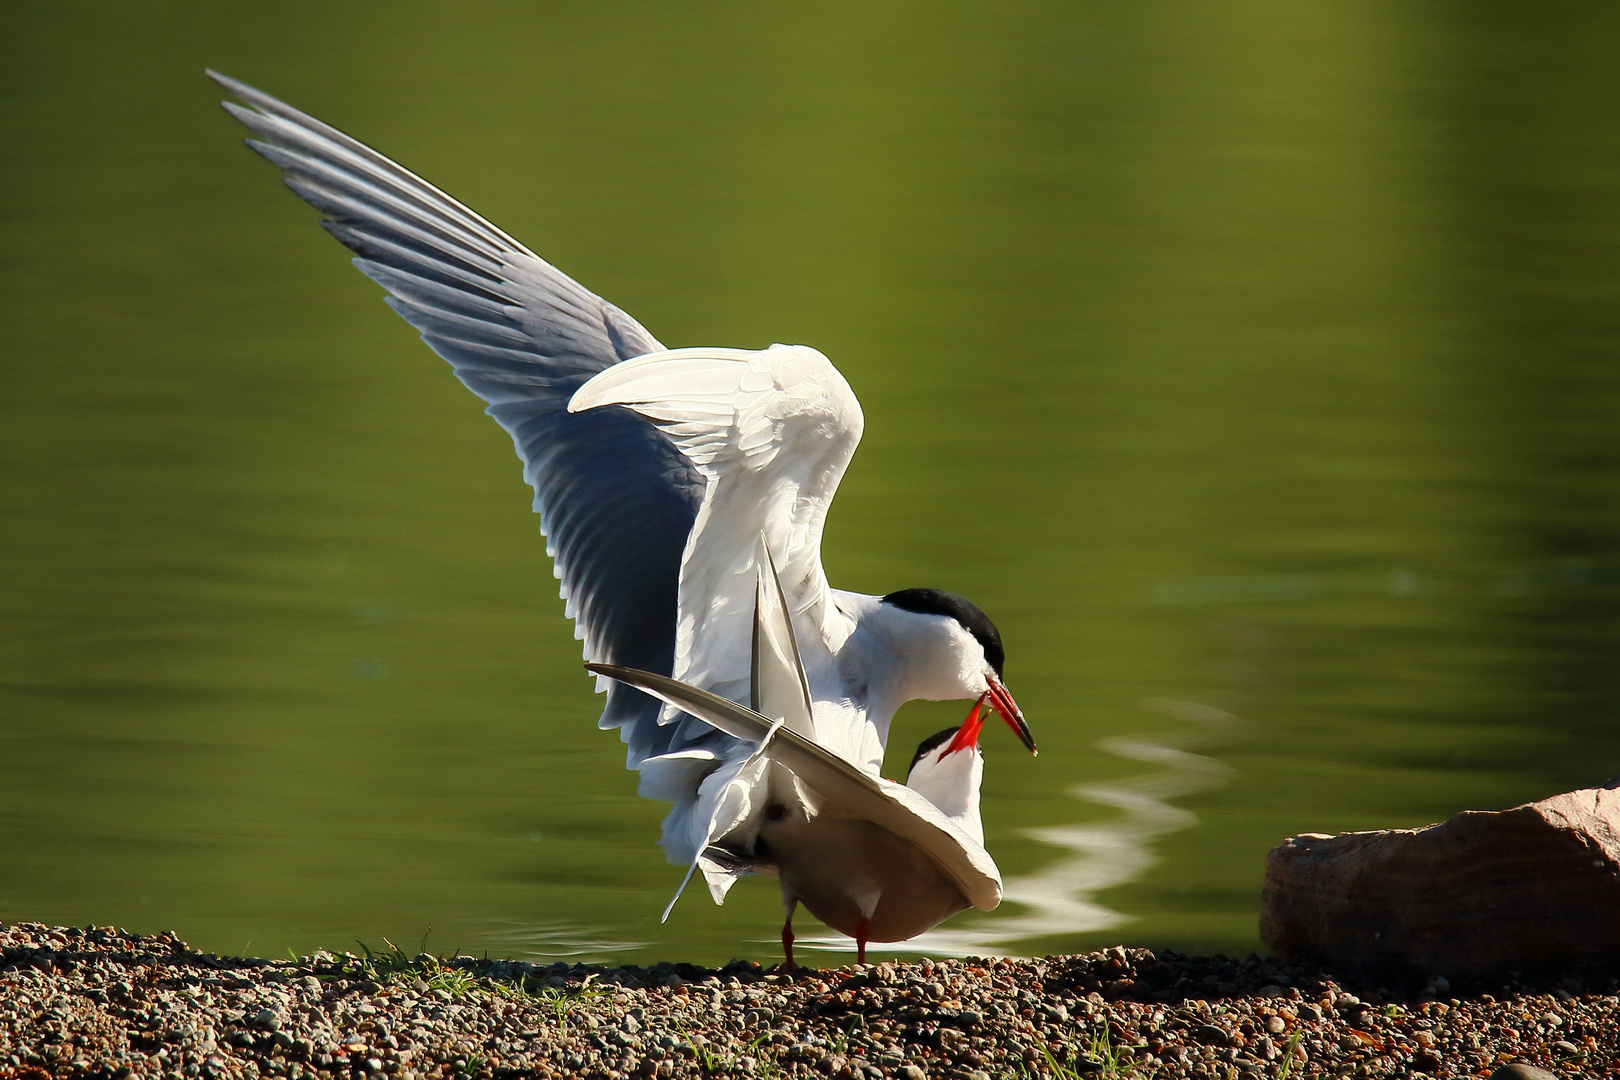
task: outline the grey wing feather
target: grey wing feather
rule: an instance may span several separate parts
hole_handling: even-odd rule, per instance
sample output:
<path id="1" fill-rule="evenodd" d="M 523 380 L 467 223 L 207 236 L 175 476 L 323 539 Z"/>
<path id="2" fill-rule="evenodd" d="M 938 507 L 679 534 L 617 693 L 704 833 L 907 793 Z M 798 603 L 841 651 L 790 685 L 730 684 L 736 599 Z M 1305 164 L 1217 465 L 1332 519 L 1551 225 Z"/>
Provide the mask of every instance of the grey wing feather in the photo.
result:
<path id="1" fill-rule="evenodd" d="M 668 674 L 673 660 L 677 584 L 684 546 L 702 498 L 703 480 L 654 425 L 619 407 L 569 414 L 566 406 L 576 387 L 607 366 L 663 347 L 636 321 L 557 270 L 483 218 L 389 159 L 341 132 L 243 83 L 209 71 L 214 80 L 247 104 L 221 103 L 256 136 L 247 143 L 284 172 L 287 186 L 324 215 L 323 227 L 355 254 L 354 265 L 389 291 L 388 302 L 488 405 L 486 411 L 513 437 L 567 604 L 588 659 Z M 600 725 L 621 730 L 631 768 L 649 756 L 693 743 L 674 725 L 659 725 L 657 701 L 622 683 L 612 683 Z M 706 728 L 694 741 L 719 746 L 727 737 Z"/>

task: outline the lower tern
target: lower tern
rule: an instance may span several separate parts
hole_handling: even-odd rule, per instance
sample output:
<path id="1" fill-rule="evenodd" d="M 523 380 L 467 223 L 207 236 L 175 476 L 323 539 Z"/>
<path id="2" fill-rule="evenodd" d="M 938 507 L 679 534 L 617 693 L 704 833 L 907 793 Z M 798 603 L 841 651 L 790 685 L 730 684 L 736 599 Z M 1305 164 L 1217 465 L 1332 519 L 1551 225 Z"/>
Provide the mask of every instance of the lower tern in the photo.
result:
<path id="1" fill-rule="evenodd" d="M 388 291 L 388 304 L 414 326 L 513 439 L 575 634 L 607 700 L 598 726 L 619 731 L 642 796 L 673 802 L 659 840 L 670 862 L 701 872 L 717 904 L 740 876 L 761 871 L 779 876 L 790 913 L 795 902 L 858 942 L 904 940 L 968 906 L 995 907 L 1001 884 L 982 842 L 978 805 L 981 717 L 991 710 L 1035 753 L 1030 727 L 1003 681 L 1004 649 L 996 625 L 973 603 L 943 590 L 910 588 L 879 596 L 832 589 L 824 576 L 819 547 L 827 510 L 862 434 L 864 417 L 849 384 L 824 355 L 808 346 L 667 349 L 629 315 L 590 292 L 468 208 L 368 146 L 244 83 L 208 72 L 242 103 L 221 104 L 254 134 L 247 144 L 284 172 L 287 186 L 322 214 L 322 226 L 354 253 L 353 264 Z M 967 721 L 920 747 L 904 786 L 879 777 L 891 719 L 902 704 L 915 699 L 973 701 Z M 772 704 L 802 694 L 803 708 L 774 708 Z"/>

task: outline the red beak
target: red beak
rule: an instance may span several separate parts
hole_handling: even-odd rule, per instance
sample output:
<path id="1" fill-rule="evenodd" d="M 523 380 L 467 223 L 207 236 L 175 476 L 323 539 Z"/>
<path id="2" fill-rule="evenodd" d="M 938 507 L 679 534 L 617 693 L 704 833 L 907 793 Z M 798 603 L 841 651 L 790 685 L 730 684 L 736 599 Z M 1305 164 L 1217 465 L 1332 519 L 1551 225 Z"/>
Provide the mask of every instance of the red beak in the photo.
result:
<path id="1" fill-rule="evenodd" d="M 1010 693 L 994 674 L 987 675 L 989 688 L 984 696 L 980 700 L 981 705 L 987 700 L 1023 743 L 1032 753 L 1038 755 L 1038 749 L 1029 727 L 1022 713 Z"/>
<path id="2" fill-rule="evenodd" d="M 982 712 L 986 698 L 982 696 L 975 703 L 972 709 L 940 757 L 942 759 L 950 754 L 976 746 L 977 740 L 983 725 Z"/>

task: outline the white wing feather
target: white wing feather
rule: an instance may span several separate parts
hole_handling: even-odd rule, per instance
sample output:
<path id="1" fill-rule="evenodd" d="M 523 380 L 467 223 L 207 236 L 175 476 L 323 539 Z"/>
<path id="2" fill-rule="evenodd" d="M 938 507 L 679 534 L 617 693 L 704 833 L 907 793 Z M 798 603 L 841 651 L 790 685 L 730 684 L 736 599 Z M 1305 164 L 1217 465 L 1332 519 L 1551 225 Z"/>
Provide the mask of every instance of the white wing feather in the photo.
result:
<path id="1" fill-rule="evenodd" d="M 657 424 L 706 479 L 707 489 L 684 551 L 680 579 L 673 674 L 676 679 L 736 700 L 747 700 L 759 541 L 762 535 L 776 565 L 817 702 L 843 697 L 842 685 L 816 685 L 839 679 L 832 657 L 854 626 L 832 601 L 819 556 L 826 512 L 863 431 L 862 409 L 846 381 L 822 353 L 808 347 L 776 345 L 761 351 L 706 348 L 660 351 L 615 365 L 583 384 L 570 401 L 570 413 L 616 403 Z M 859 761 L 870 755 L 867 733 L 819 732 L 820 740 Z"/>

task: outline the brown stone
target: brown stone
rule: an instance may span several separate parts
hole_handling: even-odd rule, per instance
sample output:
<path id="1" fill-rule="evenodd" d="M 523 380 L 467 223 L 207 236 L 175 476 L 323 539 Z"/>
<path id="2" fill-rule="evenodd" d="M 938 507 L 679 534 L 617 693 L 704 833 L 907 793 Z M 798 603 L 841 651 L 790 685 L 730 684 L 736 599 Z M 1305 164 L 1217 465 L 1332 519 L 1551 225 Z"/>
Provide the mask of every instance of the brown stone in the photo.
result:
<path id="1" fill-rule="evenodd" d="M 1395 968 L 1421 975 L 1467 976 L 1620 964 L 1620 789 L 1583 789 L 1500 812 L 1467 812 L 1425 829 L 1296 836 L 1269 852 L 1260 915 L 1260 938 L 1276 955 L 1353 968 Z"/>
<path id="2" fill-rule="evenodd" d="M 1411 1072 L 1434 1074 L 1439 1072 L 1442 1063 L 1438 1056 L 1428 1050 L 1421 1050 L 1413 1054 L 1408 1064 Z"/>
<path id="3" fill-rule="evenodd" d="M 1489 1080 L 1561 1080 L 1555 1073 L 1526 1063 L 1515 1062 L 1497 1068 L 1490 1075 Z"/>

